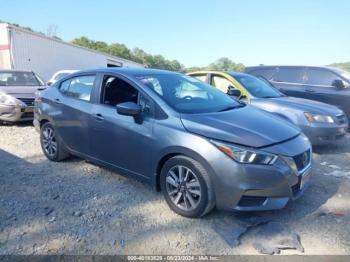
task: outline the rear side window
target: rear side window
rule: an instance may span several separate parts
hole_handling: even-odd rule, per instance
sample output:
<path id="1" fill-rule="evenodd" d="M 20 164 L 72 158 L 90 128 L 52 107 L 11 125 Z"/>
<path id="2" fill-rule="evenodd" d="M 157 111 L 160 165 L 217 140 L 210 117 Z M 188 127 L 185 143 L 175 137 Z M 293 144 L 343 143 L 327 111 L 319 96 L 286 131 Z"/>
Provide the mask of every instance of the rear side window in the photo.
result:
<path id="1" fill-rule="evenodd" d="M 277 82 L 297 83 L 303 83 L 304 79 L 304 69 L 302 68 L 279 68 L 275 75 L 274 74 L 273 80 Z"/>
<path id="2" fill-rule="evenodd" d="M 249 71 L 247 72 L 250 74 L 254 75 L 258 77 L 260 77 L 260 76 L 268 80 L 270 80 L 272 77 L 275 71 L 275 68 L 271 68 L 267 69 L 260 69 Z"/>
<path id="3" fill-rule="evenodd" d="M 341 78 L 334 73 L 330 71 L 321 69 L 308 69 L 307 74 L 307 83 L 312 85 L 316 85 L 331 86 L 335 80 L 341 80 Z"/>
<path id="4" fill-rule="evenodd" d="M 61 83 L 59 89 L 64 95 L 78 99 L 86 101 L 90 101 L 92 91 L 95 79 L 95 76 L 79 76 L 67 80 Z"/>

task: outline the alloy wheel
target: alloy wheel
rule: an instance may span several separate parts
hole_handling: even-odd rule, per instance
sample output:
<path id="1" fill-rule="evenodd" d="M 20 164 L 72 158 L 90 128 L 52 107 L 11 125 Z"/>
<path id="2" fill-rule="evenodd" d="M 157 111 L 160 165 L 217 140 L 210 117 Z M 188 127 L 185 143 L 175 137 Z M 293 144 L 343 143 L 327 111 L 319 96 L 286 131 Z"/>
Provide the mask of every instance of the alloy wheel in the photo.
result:
<path id="1" fill-rule="evenodd" d="M 46 127 L 45 127 L 42 134 L 43 134 L 42 140 L 43 144 L 43 147 L 45 151 L 45 153 L 51 157 L 55 156 L 57 152 L 57 143 L 53 128 L 49 126 L 48 126 Z"/>
<path id="2" fill-rule="evenodd" d="M 169 170 L 166 176 L 166 189 L 169 196 L 172 202 L 182 210 L 189 211 L 194 209 L 200 204 L 201 196 L 202 192 L 198 177 L 196 175 L 190 168 L 180 165 L 176 165 Z"/>

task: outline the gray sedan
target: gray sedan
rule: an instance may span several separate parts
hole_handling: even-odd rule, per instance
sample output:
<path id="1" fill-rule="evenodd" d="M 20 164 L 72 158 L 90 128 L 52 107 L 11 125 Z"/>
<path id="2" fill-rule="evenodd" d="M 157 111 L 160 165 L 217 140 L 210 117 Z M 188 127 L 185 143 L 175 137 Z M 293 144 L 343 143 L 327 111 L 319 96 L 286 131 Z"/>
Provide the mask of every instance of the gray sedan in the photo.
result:
<path id="1" fill-rule="evenodd" d="M 34 124 L 39 132 L 42 149 L 47 158 L 53 161 L 60 161 L 72 155 L 78 156 L 122 174 L 136 178 L 150 184 L 157 190 L 161 190 L 171 209 L 184 216 L 193 217 L 203 216 L 215 207 L 228 210 L 265 210 L 283 208 L 288 201 L 298 198 L 308 186 L 311 173 L 311 147 L 307 138 L 293 125 L 271 114 L 257 108 L 237 102 L 218 90 L 196 79 L 180 74 L 161 70 L 120 68 L 94 70 L 75 73 L 66 77 L 47 89 L 39 93 L 35 108 Z"/>
<path id="2" fill-rule="evenodd" d="M 309 139 L 313 145 L 323 145 L 332 143 L 341 139 L 345 136 L 348 126 L 348 118 L 342 110 L 335 106 L 324 103 L 306 99 L 290 97 L 281 93 L 268 82 L 248 74 L 232 72 L 213 72 L 208 71 L 204 72 L 197 72 L 188 74 L 210 83 L 219 89 L 240 100 L 272 113 L 298 126 Z"/>
<path id="3" fill-rule="evenodd" d="M 12 122 L 32 120 L 33 118 L 33 109 L 35 96 L 35 92 L 39 89 L 43 88 L 44 84 L 42 80 L 38 76 L 32 72 L 27 71 L 0 70 L 0 122 Z"/>

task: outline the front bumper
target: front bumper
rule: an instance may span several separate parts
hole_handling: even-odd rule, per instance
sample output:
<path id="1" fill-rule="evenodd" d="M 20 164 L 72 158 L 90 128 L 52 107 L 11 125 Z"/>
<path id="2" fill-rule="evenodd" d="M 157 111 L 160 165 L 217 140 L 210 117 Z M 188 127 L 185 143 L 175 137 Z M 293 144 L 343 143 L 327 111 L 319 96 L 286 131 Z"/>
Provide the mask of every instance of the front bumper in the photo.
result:
<path id="1" fill-rule="evenodd" d="M 347 122 L 343 124 L 315 124 L 307 126 L 300 126 L 300 127 L 302 131 L 309 139 L 312 145 L 325 145 L 335 143 L 340 140 L 346 135 L 348 128 L 348 122 Z"/>
<path id="2" fill-rule="evenodd" d="M 33 119 L 33 113 L 34 109 L 33 106 L 19 105 L 8 106 L 6 105 L 0 105 L 0 120 L 2 121 L 9 122 L 28 121 Z"/>
<path id="3" fill-rule="evenodd" d="M 216 205 L 218 209 L 225 210 L 258 211 L 278 209 L 283 208 L 290 200 L 294 200 L 298 198 L 303 194 L 310 184 L 309 180 L 312 173 L 312 155 L 307 165 L 296 172 L 291 169 L 281 158 L 272 166 L 244 164 L 240 164 L 227 157 L 219 161 L 212 166 L 216 174 L 214 182 Z M 281 147 L 288 151 L 296 152 L 292 155 L 298 155 L 305 151 L 310 150 L 310 145 L 300 142 L 301 138 L 297 138 L 287 142 L 270 147 L 269 149 L 282 152 Z M 300 150 L 296 151 L 299 146 Z"/>

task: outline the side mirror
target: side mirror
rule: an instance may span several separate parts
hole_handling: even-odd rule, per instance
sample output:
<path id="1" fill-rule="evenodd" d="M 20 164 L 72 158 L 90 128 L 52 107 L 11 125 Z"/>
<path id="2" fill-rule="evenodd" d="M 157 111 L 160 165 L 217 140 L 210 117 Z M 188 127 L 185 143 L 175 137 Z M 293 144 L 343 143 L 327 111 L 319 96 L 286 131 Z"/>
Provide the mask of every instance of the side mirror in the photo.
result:
<path id="1" fill-rule="evenodd" d="M 233 96 L 238 98 L 239 97 L 241 96 L 241 91 L 237 89 L 233 88 L 235 87 L 229 86 L 228 89 L 227 93 L 229 96 Z"/>
<path id="2" fill-rule="evenodd" d="M 334 80 L 332 83 L 332 86 L 336 88 L 337 89 L 341 89 L 345 88 L 344 82 L 342 80 L 336 79 L 338 80 Z"/>
<path id="3" fill-rule="evenodd" d="M 117 113 L 121 115 L 131 116 L 135 117 L 140 115 L 141 113 L 141 107 L 137 104 L 133 102 L 125 102 L 116 105 Z"/>

